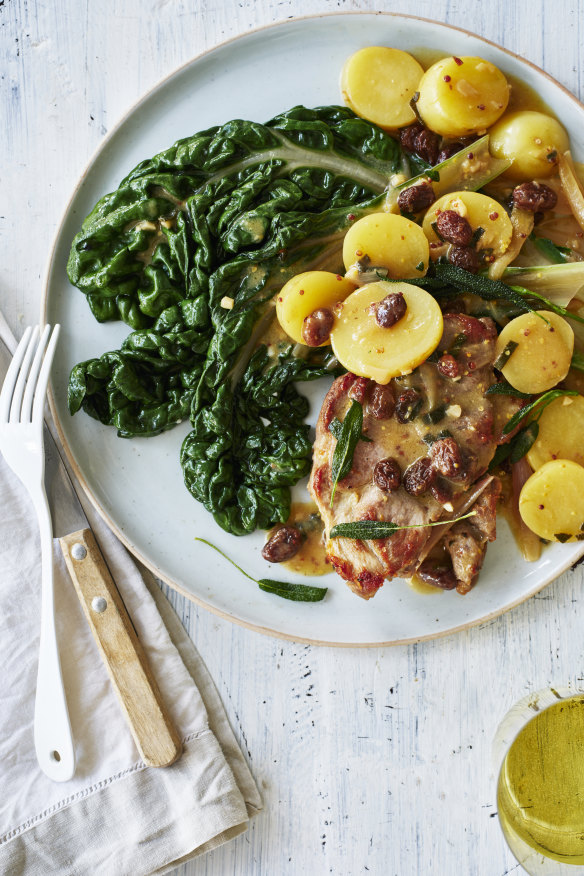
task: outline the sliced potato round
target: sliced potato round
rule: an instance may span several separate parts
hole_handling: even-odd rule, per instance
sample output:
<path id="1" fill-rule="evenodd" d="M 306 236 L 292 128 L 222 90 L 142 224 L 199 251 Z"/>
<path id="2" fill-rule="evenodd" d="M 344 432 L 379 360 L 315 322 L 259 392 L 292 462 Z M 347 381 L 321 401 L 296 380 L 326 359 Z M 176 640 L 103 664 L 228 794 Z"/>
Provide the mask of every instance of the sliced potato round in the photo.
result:
<path id="1" fill-rule="evenodd" d="M 568 135 L 562 125 L 554 118 L 544 113 L 533 111 L 519 111 L 504 115 L 491 130 L 489 143 L 491 154 L 498 158 L 510 159 L 514 162 L 505 174 L 508 178 L 519 180 L 549 177 L 556 171 L 557 155 L 564 152 L 570 148 Z"/>
<path id="2" fill-rule="evenodd" d="M 429 256 L 428 240 L 418 224 L 400 215 L 388 213 L 374 213 L 363 217 L 354 223 L 345 235 L 343 246 L 343 259 L 347 272 L 357 264 L 368 270 L 378 267 L 387 268 L 391 279 L 407 279 L 424 276 L 428 268 Z"/>
<path id="3" fill-rule="evenodd" d="M 507 107 L 509 96 L 509 86 L 503 73 L 491 63 L 478 57 L 447 57 L 433 64 L 426 72 L 420 81 L 417 108 L 426 125 L 439 134 L 448 137 L 459 137 L 485 130 L 498 120 Z"/>
<path id="4" fill-rule="evenodd" d="M 441 240 L 436 234 L 432 225 L 436 222 L 437 214 L 441 211 L 452 210 L 467 219 L 474 231 L 482 227 L 483 232 L 476 245 L 477 251 L 491 249 L 494 259 L 503 254 L 508 248 L 512 239 L 513 227 L 506 211 L 497 201 L 485 195 L 474 192 L 464 191 L 459 191 L 442 196 L 428 210 L 424 218 L 422 228 L 430 243 L 440 244 Z M 431 248 L 432 253 L 438 248 Z"/>
<path id="5" fill-rule="evenodd" d="M 424 290 L 406 283 L 390 283 L 381 281 L 363 286 L 351 294 L 337 311 L 337 317 L 331 333 L 331 340 L 334 353 L 343 366 L 355 374 L 372 379 L 381 384 L 387 384 L 392 377 L 409 373 L 420 364 L 436 349 L 442 336 L 443 322 L 442 313 L 435 299 Z M 389 293 L 402 292 L 408 309 L 402 319 L 389 328 L 381 328 L 377 323 L 372 305 L 381 302 Z"/>
<path id="6" fill-rule="evenodd" d="M 522 519 L 529 528 L 542 538 L 554 541 L 573 541 L 582 535 L 584 524 L 584 467 L 572 461 L 557 459 L 545 463 L 524 484 L 519 497 L 519 509 Z"/>
<path id="7" fill-rule="evenodd" d="M 584 466 L 584 397 L 580 396 L 571 397 L 565 396 L 556 399 L 546 407 L 538 421 L 539 425 L 538 437 L 527 454 L 527 458 L 532 468 L 536 470 L 551 460 L 559 459 L 570 460 Z"/>
<path id="8" fill-rule="evenodd" d="M 410 105 L 423 73 L 423 68 L 411 55 L 401 50 L 384 47 L 368 47 L 359 50 L 349 57 L 342 70 L 341 85 L 343 99 L 356 114 L 386 128 L 395 128 L 410 124 L 415 121 L 415 115 Z"/>
<path id="9" fill-rule="evenodd" d="M 338 302 L 343 300 L 355 289 L 355 285 L 340 275 L 323 271 L 310 271 L 296 275 L 285 284 L 276 297 L 276 312 L 279 323 L 286 333 L 297 343 L 305 344 L 302 334 L 304 320 L 317 309 L 326 308 L 331 309 Z M 327 341 L 321 347 L 331 342 Z"/>
<path id="10" fill-rule="evenodd" d="M 516 389 L 522 392 L 535 394 L 549 390 L 566 377 L 570 366 L 574 343 L 574 333 L 567 321 L 562 317 L 550 311 L 539 311 L 523 314 L 510 321 L 502 330 L 497 340 L 496 353 L 497 359 L 507 350 L 509 354 L 507 362 L 501 370 L 506 380 Z"/>

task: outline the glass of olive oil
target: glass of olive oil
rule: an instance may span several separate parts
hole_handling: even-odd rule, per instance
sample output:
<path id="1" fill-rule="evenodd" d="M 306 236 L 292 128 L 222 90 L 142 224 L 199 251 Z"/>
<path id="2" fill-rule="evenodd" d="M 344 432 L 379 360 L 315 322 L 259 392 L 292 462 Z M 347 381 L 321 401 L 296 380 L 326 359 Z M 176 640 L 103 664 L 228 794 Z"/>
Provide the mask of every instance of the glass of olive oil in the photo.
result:
<path id="1" fill-rule="evenodd" d="M 532 876 L 576 876 L 584 873 L 584 691 L 550 689 L 525 698 L 509 713 L 500 726 L 495 741 L 495 756 L 500 764 L 498 775 L 497 804 L 500 823 L 509 847 L 525 871 Z"/>

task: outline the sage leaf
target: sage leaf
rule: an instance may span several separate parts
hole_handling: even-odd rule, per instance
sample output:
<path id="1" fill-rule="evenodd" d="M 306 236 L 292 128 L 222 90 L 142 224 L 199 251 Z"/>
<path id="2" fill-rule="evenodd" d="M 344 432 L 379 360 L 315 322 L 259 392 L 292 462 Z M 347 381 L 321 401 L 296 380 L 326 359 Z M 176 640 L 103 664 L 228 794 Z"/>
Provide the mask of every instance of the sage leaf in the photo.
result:
<path id="1" fill-rule="evenodd" d="M 493 384 L 485 390 L 485 395 L 506 395 L 520 398 L 529 399 L 533 398 L 533 394 L 525 393 L 515 389 L 515 388 L 505 381 L 501 381 L 501 382 Z"/>
<path id="2" fill-rule="evenodd" d="M 509 457 L 511 464 L 515 464 L 528 453 L 538 436 L 539 430 L 539 425 L 537 421 L 533 421 L 524 428 L 519 431 L 511 443 L 511 448 Z"/>
<path id="3" fill-rule="evenodd" d="M 577 352 L 574 352 L 572 356 L 571 365 L 572 368 L 582 371 L 584 371 L 584 355 Z"/>
<path id="4" fill-rule="evenodd" d="M 271 579 L 256 579 L 245 571 L 217 546 L 205 539 L 200 537 L 195 537 L 195 541 L 201 542 L 212 548 L 247 578 L 257 583 L 260 589 L 289 600 L 305 602 L 312 602 L 321 601 L 325 597 L 328 588 L 323 588 L 310 585 L 305 585 L 287 582 L 282 582 Z"/>
<path id="5" fill-rule="evenodd" d="M 331 530 L 329 538 L 336 538 L 340 537 L 363 540 L 389 538 L 397 531 L 418 528 L 437 526 L 454 523 L 467 518 L 475 516 L 476 512 L 472 511 L 457 518 L 436 521 L 425 524 L 399 525 L 389 521 L 367 520 L 336 524 Z"/>
<path id="6" fill-rule="evenodd" d="M 351 406 L 344 419 L 341 428 L 338 433 L 337 442 L 333 454 L 331 469 L 331 476 L 333 484 L 330 504 L 332 508 L 337 483 L 351 471 L 354 452 L 362 433 L 363 411 L 361 404 L 353 399 Z"/>
<path id="7" fill-rule="evenodd" d="M 517 342 L 510 340 L 492 365 L 494 368 L 500 371 L 503 369 L 518 346 Z"/>
<path id="8" fill-rule="evenodd" d="M 505 425 L 502 430 L 502 434 L 506 435 L 511 433 L 524 418 L 530 415 L 537 409 L 538 415 L 542 413 L 543 409 L 555 399 L 562 396 L 577 396 L 578 392 L 571 390 L 564 390 L 556 389 L 545 393 L 515 413 Z"/>
<path id="9" fill-rule="evenodd" d="M 327 588 L 275 581 L 271 579 L 259 579 L 257 582 L 261 590 L 265 591 L 289 600 L 305 602 L 317 602 L 323 600 L 327 592 Z"/>

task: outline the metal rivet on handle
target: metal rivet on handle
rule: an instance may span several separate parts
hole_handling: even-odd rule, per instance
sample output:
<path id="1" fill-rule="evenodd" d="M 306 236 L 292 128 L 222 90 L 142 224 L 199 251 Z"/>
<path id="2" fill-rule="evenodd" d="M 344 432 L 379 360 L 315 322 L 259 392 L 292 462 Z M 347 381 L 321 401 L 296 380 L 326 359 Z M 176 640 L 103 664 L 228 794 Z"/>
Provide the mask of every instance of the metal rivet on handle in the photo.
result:
<path id="1" fill-rule="evenodd" d="M 106 610 L 107 606 L 107 600 L 103 597 L 94 597 L 91 604 L 92 609 L 96 612 L 102 613 Z"/>
<path id="2" fill-rule="evenodd" d="M 72 557 L 76 560 L 83 560 L 87 555 L 87 550 L 82 543 L 75 543 L 71 549 L 71 553 Z"/>

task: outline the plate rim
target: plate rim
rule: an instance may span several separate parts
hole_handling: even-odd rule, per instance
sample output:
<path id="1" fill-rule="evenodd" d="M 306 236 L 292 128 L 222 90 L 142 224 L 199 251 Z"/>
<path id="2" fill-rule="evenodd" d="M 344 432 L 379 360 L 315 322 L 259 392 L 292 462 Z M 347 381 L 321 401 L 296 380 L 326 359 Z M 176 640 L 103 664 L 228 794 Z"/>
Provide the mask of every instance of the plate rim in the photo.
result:
<path id="1" fill-rule="evenodd" d="M 115 522 L 94 494 L 75 458 L 64 433 L 57 410 L 52 381 L 50 381 L 47 394 L 52 418 L 66 458 L 91 505 L 133 557 L 153 574 L 178 593 L 215 615 L 252 631 L 288 641 L 332 648 L 372 648 L 404 646 L 421 642 L 440 639 L 483 625 L 509 612 L 538 593 L 576 564 L 584 554 L 584 543 L 563 563 L 531 589 L 512 602 L 477 619 L 470 620 L 447 629 L 419 636 L 375 642 L 335 642 L 294 635 L 243 619 L 211 604 L 173 580 L 146 557 Z M 584 104 L 569 89 L 533 62 L 491 40 L 465 28 L 420 16 L 387 11 L 337 10 L 281 19 L 235 35 L 206 49 L 175 68 L 140 96 L 122 115 L 98 144 L 91 155 L 65 204 L 51 243 L 43 277 L 40 310 L 41 325 L 46 324 L 50 282 L 53 272 L 57 247 L 72 204 L 90 171 L 102 152 L 124 124 L 136 111 L 174 78 L 202 59 L 240 40 L 264 31 L 290 26 L 297 22 L 352 16 L 369 17 L 381 16 L 401 20 L 420 22 L 464 34 L 494 48 L 533 70 L 558 88 L 584 112 Z"/>

